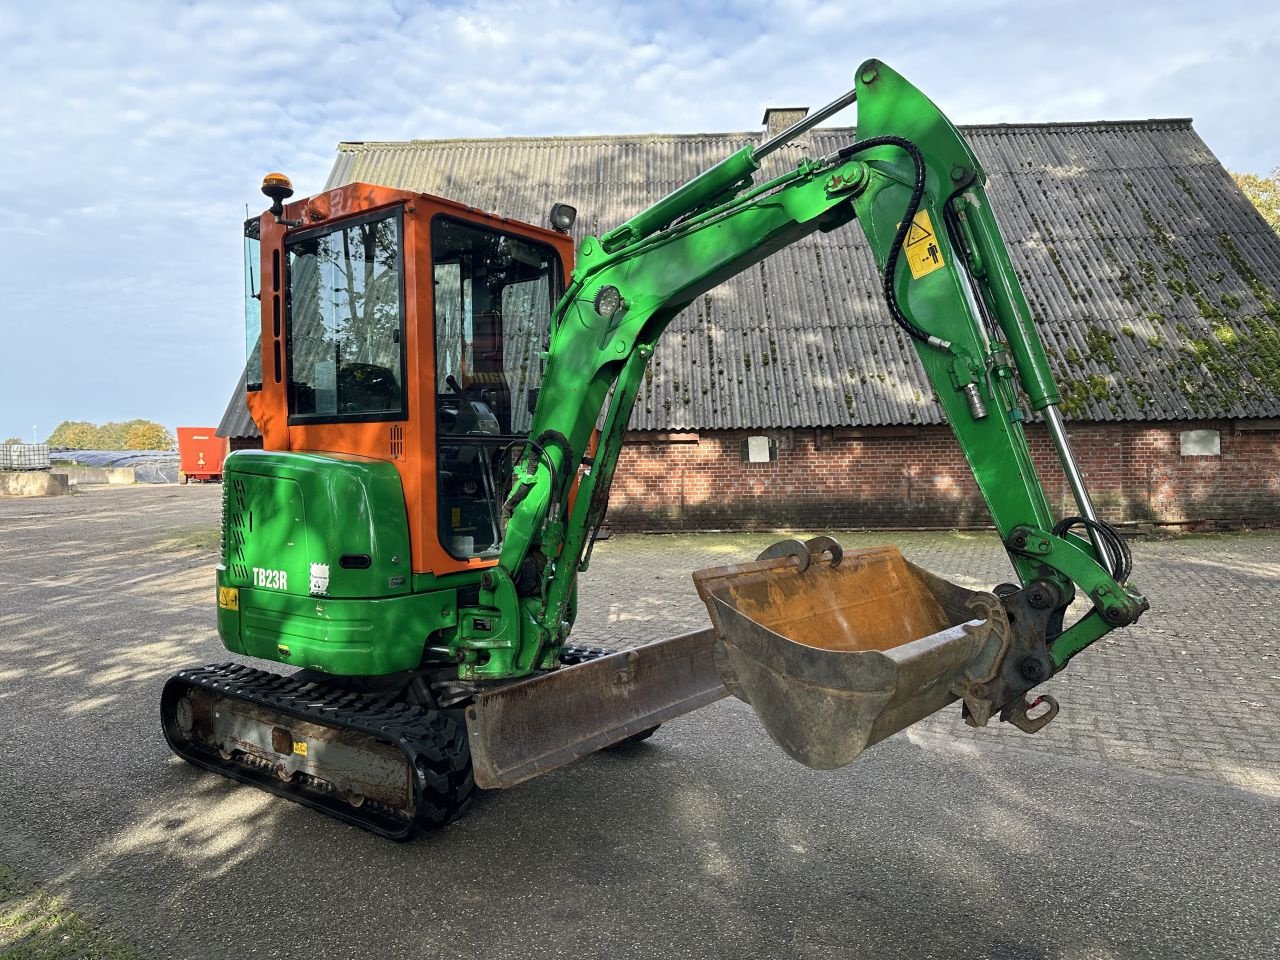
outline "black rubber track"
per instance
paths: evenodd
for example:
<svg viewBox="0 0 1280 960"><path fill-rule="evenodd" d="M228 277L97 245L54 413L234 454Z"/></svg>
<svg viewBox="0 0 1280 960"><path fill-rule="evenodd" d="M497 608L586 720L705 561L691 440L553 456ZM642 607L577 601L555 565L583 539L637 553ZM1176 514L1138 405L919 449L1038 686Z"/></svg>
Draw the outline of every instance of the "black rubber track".
<svg viewBox="0 0 1280 960"><path fill-rule="evenodd" d="M161 697L162 729L173 751L192 764L219 773L318 810L350 824L394 840L410 840L416 827L435 828L456 820L468 807L476 794L465 728L441 712L378 697L329 688L304 679L283 676L240 664L222 663L181 671L167 681ZM292 719L358 732L402 750L415 774L415 817L371 803L355 808L332 793L304 783L285 782L255 764L223 760L216 749L181 739L176 727L176 706L185 691L200 687L220 697L239 699Z"/></svg>

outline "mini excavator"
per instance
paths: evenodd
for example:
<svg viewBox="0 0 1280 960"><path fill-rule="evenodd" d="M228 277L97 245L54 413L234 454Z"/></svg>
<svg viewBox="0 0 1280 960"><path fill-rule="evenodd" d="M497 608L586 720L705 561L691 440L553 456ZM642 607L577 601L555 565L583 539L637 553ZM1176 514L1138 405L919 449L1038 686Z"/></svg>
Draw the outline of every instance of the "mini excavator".
<svg viewBox="0 0 1280 960"><path fill-rule="evenodd" d="M438 197L357 182L297 201L286 177L272 173L262 185L272 207L245 225L250 313L247 403L264 446L225 459L217 627L228 651L277 665L270 671L239 660L180 671L161 692L162 729L173 751L190 762L396 840L457 819L479 789L507 788L597 750L645 738L663 722L732 694L749 703L772 738L797 761L824 770L846 765L868 746L959 700L964 721L979 727L994 717L1034 733L1058 712L1052 697L1028 695L1110 630L1134 623L1149 604L1128 582L1131 556L1117 530L1096 516L1058 413L1059 394L984 188L985 174L961 135L930 100L884 63L871 59L858 69L853 90L774 137L734 153L631 219L572 250L572 208L554 205L549 229L512 221ZM628 418L656 343L674 317L695 298L793 242L857 222L882 273L885 319L908 335L984 497L1017 579L988 591L965 590L909 563L894 547L844 552L832 537L784 541L755 559L694 574L711 626L616 652L571 642L579 580L603 518ZM855 101L858 139L757 184L762 159ZM1076 515L1054 518L1023 434L1029 408L1046 423L1077 505ZM1088 610L1066 616L1078 593Z"/></svg>

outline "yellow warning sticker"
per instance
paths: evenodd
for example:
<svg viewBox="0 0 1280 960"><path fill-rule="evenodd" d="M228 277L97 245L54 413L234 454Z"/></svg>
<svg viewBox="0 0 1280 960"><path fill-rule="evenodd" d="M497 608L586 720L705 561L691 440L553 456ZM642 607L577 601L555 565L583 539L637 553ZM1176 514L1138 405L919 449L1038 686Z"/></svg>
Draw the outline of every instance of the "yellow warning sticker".
<svg viewBox="0 0 1280 960"><path fill-rule="evenodd" d="M308 752L308 744L303 741L295 741L293 744L293 753L302 756L307 756Z"/></svg>
<svg viewBox="0 0 1280 960"><path fill-rule="evenodd" d="M238 587L232 587L218 586L218 604L220 608L235 611L239 611L238 594Z"/></svg>
<svg viewBox="0 0 1280 960"><path fill-rule="evenodd" d="M927 210L921 208L915 215L903 245L903 250L913 278L919 279L945 265L941 249Z"/></svg>

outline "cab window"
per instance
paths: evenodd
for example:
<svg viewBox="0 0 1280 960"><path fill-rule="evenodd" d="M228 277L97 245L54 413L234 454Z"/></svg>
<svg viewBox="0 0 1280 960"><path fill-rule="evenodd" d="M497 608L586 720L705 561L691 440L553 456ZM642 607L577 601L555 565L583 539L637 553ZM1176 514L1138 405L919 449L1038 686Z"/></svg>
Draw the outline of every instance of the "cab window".
<svg viewBox="0 0 1280 960"><path fill-rule="evenodd" d="M337 227L305 232L288 240L288 316L287 341L290 423L404 419L407 410L404 383L404 315L402 222L399 210L346 221Z"/></svg>

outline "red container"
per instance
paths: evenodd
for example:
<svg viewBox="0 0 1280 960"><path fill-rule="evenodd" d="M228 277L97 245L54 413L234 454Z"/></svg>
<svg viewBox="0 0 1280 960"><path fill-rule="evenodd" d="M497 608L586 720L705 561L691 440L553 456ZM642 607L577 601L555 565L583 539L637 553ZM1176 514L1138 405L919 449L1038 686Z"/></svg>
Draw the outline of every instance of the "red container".
<svg viewBox="0 0 1280 960"><path fill-rule="evenodd" d="M182 484L190 481L205 482L221 482L223 462L228 451L228 439L216 436L215 427L178 427L177 432L180 467L178 483Z"/></svg>

